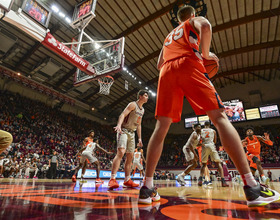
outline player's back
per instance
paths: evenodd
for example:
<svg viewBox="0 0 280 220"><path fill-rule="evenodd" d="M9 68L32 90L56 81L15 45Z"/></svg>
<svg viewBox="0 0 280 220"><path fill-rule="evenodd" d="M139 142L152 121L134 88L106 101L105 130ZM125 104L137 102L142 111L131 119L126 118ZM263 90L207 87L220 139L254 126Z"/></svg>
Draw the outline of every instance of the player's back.
<svg viewBox="0 0 280 220"><path fill-rule="evenodd" d="M184 146L183 148L189 148L191 144L192 145L194 146L192 147L196 147L198 144L200 140L200 136L201 135L197 134L197 132L193 131L188 140ZM197 138L194 139L194 136L197 135ZM193 138L194 140L192 143Z"/></svg>
<svg viewBox="0 0 280 220"><path fill-rule="evenodd" d="M182 23L172 31L169 34L166 38L164 42L164 46L163 55L164 62L166 62L177 59L183 57L189 57L191 61L192 60L196 62L193 62L197 64L197 60L203 67L202 58L199 52L199 48L200 40L199 35L194 29L190 23L188 19L187 21L186 21Z"/></svg>
<svg viewBox="0 0 280 220"><path fill-rule="evenodd" d="M201 135L202 143L205 145L211 144L214 145L215 131L211 128L203 128L201 131Z"/></svg>

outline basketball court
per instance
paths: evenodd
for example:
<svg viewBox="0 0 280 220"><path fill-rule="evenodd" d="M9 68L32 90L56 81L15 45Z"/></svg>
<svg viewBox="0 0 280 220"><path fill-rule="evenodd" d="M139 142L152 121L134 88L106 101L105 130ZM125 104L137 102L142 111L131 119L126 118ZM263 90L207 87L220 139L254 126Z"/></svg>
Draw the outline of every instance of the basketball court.
<svg viewBox="0 0 280 220"><path fill-rule="evenodd" d="M222 188L219 182L213 182L213 186L209 187L199 187L196 182L187 181L186 186L182 187L174 181L158 180L155 183L161 196L160 202L156 202L151 205L142 205L137 203L138 193L139 189L128 189L120 187L118 190L108 191L108 180L101 185L95 183L93 179L81 184L79 181L73 183L68 180L21 180L1 179L0 185L1 219L109 219L214 219L279 219L280 211L280 201L265 207L248 209L244 196L243 187L236 183L231 183L229 188ZM280 190L280 183L270 183L272 189ZM123 181L119 181L121 186ZM136 180L135 183L141 183Z"/></svg>

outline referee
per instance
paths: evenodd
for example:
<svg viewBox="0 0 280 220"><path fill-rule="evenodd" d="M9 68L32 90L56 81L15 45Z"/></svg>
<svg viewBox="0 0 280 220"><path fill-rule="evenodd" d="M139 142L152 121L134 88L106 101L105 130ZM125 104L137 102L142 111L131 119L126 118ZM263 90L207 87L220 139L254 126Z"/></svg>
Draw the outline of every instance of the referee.
<svg viewBox="0 0 280 220"><path fill-rule="evenodd" d="M50 179L54 179L56 178L56 174L58 165L57 153L58 152L54 151L53 154L49 160L50 174Z"/></svg>

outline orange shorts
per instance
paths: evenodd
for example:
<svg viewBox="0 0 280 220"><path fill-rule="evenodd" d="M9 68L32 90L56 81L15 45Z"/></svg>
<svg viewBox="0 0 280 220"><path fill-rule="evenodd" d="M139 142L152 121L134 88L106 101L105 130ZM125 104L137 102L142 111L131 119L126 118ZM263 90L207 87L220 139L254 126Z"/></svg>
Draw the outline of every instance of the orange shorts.
<svg viewBox="0 0 280 220"><path fill-rule="evenodd" d="M161 69L159 78L157 94L157 99L155 115L156 117L161 116L172 118L173 122L178 122L181 120L181 116L183 104L183 100L184 96L185 96L190 104L197 115L202 115L207 113L205 112L216 109L224 108L223 104L221 100L214 87L209 79L207 74L203 65L197 62L191 61L190 62L190 58L182 57L165 63Z"/></svg>
<svg viewBox="0 0 280 220"><path fill-rule="evenodd" d="M260 155L256 155L247 153L246 155L248 160L250 163L250 168L254 168L252 169L257 170L256 158L258 158L260 161Z"/></svg>

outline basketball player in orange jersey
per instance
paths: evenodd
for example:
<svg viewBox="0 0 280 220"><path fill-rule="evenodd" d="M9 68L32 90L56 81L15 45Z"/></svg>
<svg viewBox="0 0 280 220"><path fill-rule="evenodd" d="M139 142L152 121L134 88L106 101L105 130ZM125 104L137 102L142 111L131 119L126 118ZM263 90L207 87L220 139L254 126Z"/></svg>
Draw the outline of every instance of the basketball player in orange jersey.
<svg viewBox="0 0 280 220"><path fill-rule="evenodd" d="M253 174L254 174L257 169L261 178L261 180L264 184L268 184L269 180L269 178L267 177L265 177L263 169L261 165L260 157L261 145L260 141L261 142L270 146L274 145L273 144L273 142L269 139L269 135L268 134L267 139L263 137L255 135L254 134L253 128L250 128L246 130L246 133L247 137L243 140L241 141L245 143L247 150L247 157L250 163L250 167Z"/></svg>
<svg viewBox="0 0 280 220"><path fill-rule="evenodd" d="M132 168L132 170L131 174L133 174L137 166L137 168L138 168L140 172L140 176L144 176L144 172L143 165L141 163L141 158L145 164L146 163L143 153L143 148L142 150L140 146L138 146L134 153Z"/></svg>
<svg viewBox="0 0 280 220"><path fill-rule="evenodd" d="M81 156L79 165L75 170L74 174L72 177L72 181L75 182L76 182L76 175L80 168L82 168L81 180L83 180L83 177L86 170L87 160L92 164L94 164L96 167L96 178L95 182L98 183L103 183L103 181L99 178L100 170L100 164L98 160L94 155L93 157L93 151L94 151L96 147L108 154L112 154L112 152L109 152L104 149L98 145L100 144L97 143L97 139L93 140L94 135L94 131L90 131L89 133L89 137L85 138L83 142L83 148L79 150L78 154L82 153L81 154Z"/></svg>
<svg viewBox="0 0 280 220"><path fill-rule="evenodd" d="M141 123L144 112L143 104L147 102L149 97L148 95L148 91L144 90L140 90L137 95L138 101L130 102L124 110L119 117L117 125L114 129L117 133L117 153L113 161L111 172L111 177L108 185L110 189L118 188L120 186L116 180L116 174L119 168L122 158L126 153L125 168L125 178L123 186L126 187L137 187L140 185L133 182L130 177L133 157L133 154L135 150L135 131L137 131L138 140L138 144L141 148L143 146L142 142L141 129Z"/></svg>
<svg viewBox="0 0 280 220"><path fill-rule="evenodd" d="M183 150L185 157L186 160L189 165L188 166L181 174L179 174L176 180L177 180L182 187L183 185L184 187L185 183L184 177L197 167L199 159L195 151L195 147L199 145L201 134L201 126L199 123L193 125L193 130L194 130L190 136L187 142L183 147Z"/></svg>
<svg viewBox="0 0 280 220"><path fill-rule="evenodd" d="M158 86L157 100L155 116L157 120L155 128L148 145L146 161L146 168L144 184L140 190L138 203L150 204L154 201L158 201L160 197L156 189L153 185L153 175L162 151L165 137L172 122L180 122L184 95L189 102L197 115L202 115L206 113L217 129L224 147L242 176L244 183L244 189L246 196L248 206L262 206L279 199L280 193L262 186L256 182L250 170L240 138L237 132L228 119L224 111L224 107L216 91L208 77L203 64L202 57L208 60L218 60L215 54L209 52L212 34L211 25L207 19L203 17L195 17L195 9L190 6L186 6L179 9L177 15L180 25L171 32L166 38L158 60L158 68L160 72ZM201 49L202 54L199 53L199 45Z"/></svg>

